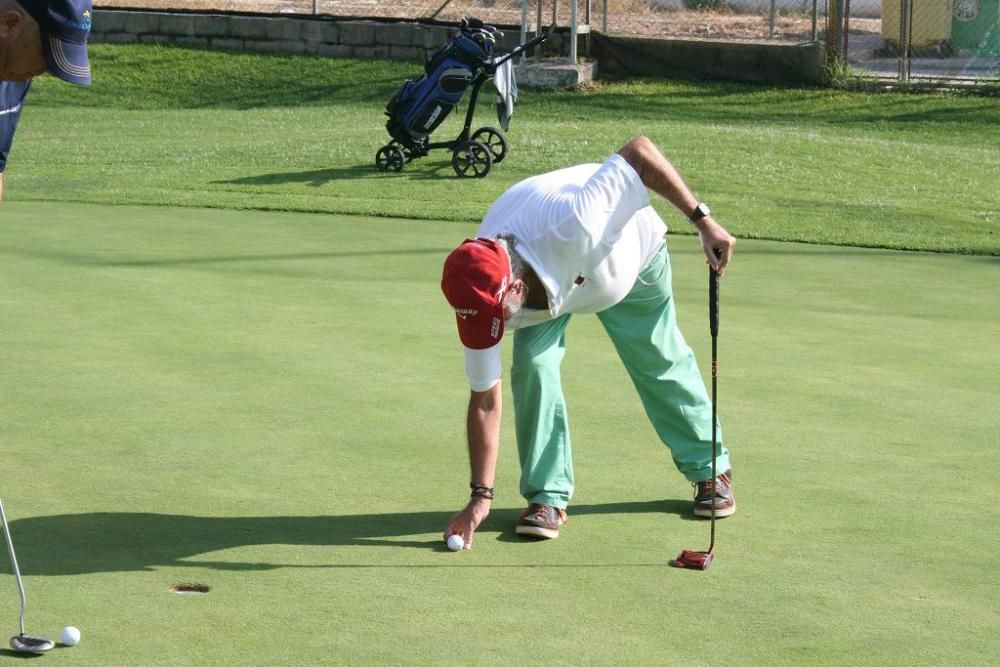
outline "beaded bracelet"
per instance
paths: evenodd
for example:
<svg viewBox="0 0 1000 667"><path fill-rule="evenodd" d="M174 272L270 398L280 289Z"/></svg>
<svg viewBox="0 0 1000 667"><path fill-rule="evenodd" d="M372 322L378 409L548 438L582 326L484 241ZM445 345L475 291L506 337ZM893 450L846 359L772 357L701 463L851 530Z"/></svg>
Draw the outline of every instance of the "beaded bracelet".
<svg viewBox="0 0 1000 667"><path fill-rule="evenodd" d="M471 497L475 498L494 499L494 488L474 483L470 483L470 487L472 490Z"/></svg>

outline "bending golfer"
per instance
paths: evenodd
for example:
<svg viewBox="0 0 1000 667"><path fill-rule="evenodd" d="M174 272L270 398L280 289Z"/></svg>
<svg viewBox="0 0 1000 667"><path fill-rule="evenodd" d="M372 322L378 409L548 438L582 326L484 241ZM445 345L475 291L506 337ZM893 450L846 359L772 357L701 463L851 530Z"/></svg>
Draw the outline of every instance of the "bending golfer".
<svg viewBox="0 0 1000 667"><path fill-rule="evenodd" d="M32 78L47 71L68 82L84 85L91 83L86 43L91 25L91 0L0 0L0 202L3 196L3 175L16 128Z"/></svg>
<svg viewBox="0 0 1000 667"><path fill-rule="evenodd" d="M720 444L717 470L726 472L711 480L711 404L691 349L677 328L671 289L671 270L665 243L666 226L650 205L647 187L679 209L697 229L708 262L721 276L731 259L735 239L711 217L708 207L694 196L672 165L649 139L639 136L601 164L586 164L528 178L505 191L488 211L474 239L464 241L445 261L441 288L455 312L471 390L467 420L472 493L468 505L450 519L444 535L460 534L470 548L474 532L490 512L500 437L501 395L501 342L505 329L515 330L511 376L517 443L521 468L520 492L529 504L517 522L516 533L546 538L557 538L575 487L566 406L560 382L560 364L565 352L565 329L573 313L596 313L632 379L655 431L671 452L676 468L695 485L694 515L710 517L713 493L718 517L735 512L728 450Z"/></svg>

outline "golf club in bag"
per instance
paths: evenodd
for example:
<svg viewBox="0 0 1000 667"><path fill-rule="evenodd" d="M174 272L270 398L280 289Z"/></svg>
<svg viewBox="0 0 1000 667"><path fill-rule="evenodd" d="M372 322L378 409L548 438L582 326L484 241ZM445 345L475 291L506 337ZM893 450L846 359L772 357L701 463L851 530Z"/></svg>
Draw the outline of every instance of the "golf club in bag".
<svg viewBox="0 0 1000 667"><path fill-rule="evenodd" d="M717 379L718 375L717 352L717 343L719 327L719 277L717 272L709 265L709 307L711 342L711 356L712 450L711 473L713 481L717 478ZM710 544L707 551L683 550L670 565L681 568L706 570L713 560L716 537L716 502L717 495L713 486L711 506Z"/></svg>
<svg viewBox="0 0 1000 667"><path fill-rule="evenodd" d="M54 647L54 642L45 638L25 634L24 622L26 603L26 598L22 581L2 501L0 499L0 516L12 567L17 583L20 595L20 634L13 636L10 641L11 646L15 651L30 653L39 653L47 651Z"/></svg>

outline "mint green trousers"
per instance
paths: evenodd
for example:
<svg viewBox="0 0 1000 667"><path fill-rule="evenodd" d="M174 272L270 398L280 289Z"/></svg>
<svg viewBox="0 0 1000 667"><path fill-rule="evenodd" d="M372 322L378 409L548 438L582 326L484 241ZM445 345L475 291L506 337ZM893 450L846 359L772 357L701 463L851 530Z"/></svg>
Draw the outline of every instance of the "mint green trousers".
<svg viewBox="0 0 1000 667"><path fill-rule="evenodd" d="M676 468L691 482L711 479L711 403L693 353L677 327L672 294L669 258L665 246L641 273L632 290L621 302L597 315L613 343L639 395L647 415L661 441L669 448ZM516 437L521 468L520 492L528 502L566 508L575 490L567 410L560 379L560 365L565 353L565 331L570 314L518 330L514 337L511 382L515 414ZM723 445L719 427L717 472L729 470L729 453Z"/></svg>

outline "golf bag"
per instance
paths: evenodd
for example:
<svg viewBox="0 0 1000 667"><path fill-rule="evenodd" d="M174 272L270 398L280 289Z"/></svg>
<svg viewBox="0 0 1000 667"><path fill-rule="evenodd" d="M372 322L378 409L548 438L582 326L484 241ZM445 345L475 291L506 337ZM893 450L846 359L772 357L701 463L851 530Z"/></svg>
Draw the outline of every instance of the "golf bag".
<svg viewBox="0 0 1000 667"><path fill-rule="evenodd" d="M405 82L386 106L386 113L389 117L386 127L391 137L402 145L412 149L417 148L445 119L459 102L480 72L488 68L495 43L494 33L484 29L481 22L472 19L479 27L474 30L468 28L470 19L464 19L461 31L426 62L424 75L417 79L410 79Z"/></svg>
<svg viewBox="0 0 1000 667"><path fill-rule="evenodd" d="M400 171L407 162L426 155L430 149L445 148L453 152L453 167L459 176L483 177L488 173L492 164L501 162L509 147L500 129L487 126L470 132L476 102L481 86L496 76L499 83L498 69L503 68L502 73L514 91L513 70L508 63L514 56L546 39L549 32L543 33L506 54L497 56L495 52L496 41L503 33L477 19L463 18L458 32L426 61L422 77L406 80L386 105L387 129L392 141L377 152L375 165L379 171ZM455 141L431 143L430 136L455 108L470 88L472 93L463 130ZM498 103L498 119L506 131L509 112L504 112Z"/></svg>

